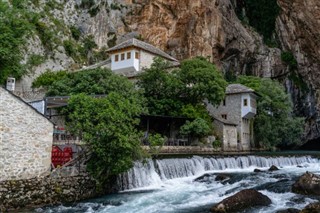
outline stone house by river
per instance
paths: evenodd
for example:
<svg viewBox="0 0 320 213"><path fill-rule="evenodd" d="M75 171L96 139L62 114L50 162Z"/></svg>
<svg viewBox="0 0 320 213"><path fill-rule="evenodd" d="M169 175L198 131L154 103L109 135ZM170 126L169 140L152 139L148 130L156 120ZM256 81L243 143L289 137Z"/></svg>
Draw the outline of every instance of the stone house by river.
<svg viewBox="0 0 320 213"><path fill-rule="evenodd" d="M52 122L20 98L14 95L9 91L1 87L0 88L0 181L11 179L27 179L43 175L50 171L51 165L52 136L54 127Z"/></svg>
<svg viewBox="0 0 320 213"><path fill-rule="evenodd" d="M207 108L215 120L214 123L216 127L217 133L222 140L223 144L223 150L232 151L248 151L254 146L253 135L253 119L256 114L256 99L258 95L255 92L255 91L243 85L239 84L231 84L227 86L225 99L223 101L217 108L210 104L209 103Z"/></svg>

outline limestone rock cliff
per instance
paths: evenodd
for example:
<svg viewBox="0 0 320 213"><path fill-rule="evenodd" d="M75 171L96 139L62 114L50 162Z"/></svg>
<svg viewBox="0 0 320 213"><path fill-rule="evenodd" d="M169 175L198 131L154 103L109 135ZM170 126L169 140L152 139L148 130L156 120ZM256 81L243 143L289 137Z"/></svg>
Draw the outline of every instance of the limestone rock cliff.
<svg viewBox="0 0 320 213"><path fill-rule="evenodd" d="M242 24L235 13L234 6L230 0L141 0L131 5L132 9L132 15L126 18L126 22L132 31L136 31L147 41L165 50L172 55L179 59L183 59L201 55L209 58L225 72L232 72L235 74L251 74L270 77L277 73L282 72L283 68L280 58L280 50L266 47L263 43L262 38L251 28Z"/></svg>
<svg viewBox="0 0 320 213"><path fill-rule="evenodd" d="M306 140L314 139L320 137L319 115L320 99L320 16L320 2L316 0L278 0L278 3L281 8L280 14L276 22L276 28L281 44L283 50L292 52L298 63L298 72L303 81L308 85L308 91L302 91L296 85L288 84L288 89L292 95L297 113L307 118L306 131Z"/></svg>

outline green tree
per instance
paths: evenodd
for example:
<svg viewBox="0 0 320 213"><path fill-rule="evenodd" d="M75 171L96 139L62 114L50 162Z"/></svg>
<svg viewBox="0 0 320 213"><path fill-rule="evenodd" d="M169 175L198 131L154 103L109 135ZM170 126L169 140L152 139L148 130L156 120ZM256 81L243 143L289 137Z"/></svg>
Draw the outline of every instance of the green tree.
<svg viewBox="0 0 320 213"><path fill-rule="evenodd" d="M181 65L181 69L177 69L172 71L168 71L169 64L162 59L157 58L149 69L146 69L145 72L140 75L138 83L139 87L143 89L144 95L147 99L147 103L150 113L164 115L179 115L184 114L181 110L185 110L187 104L189 109L192 107L203 112L206 111L199 108L204 107L202 102L206 99L211 103L215 105L219 104L223 100L227 84L220 72L213 65L203 58L197 58L183 61Z"/></svg>
<svg viewBox="0 0 320 213"><path fill-rule="evenodd" d="M14 0L16 1L12 1L12 5L9 5L8 2L0 1L0 71L0 84L4 83L9 75L18 79L22 77L27 71L26 67L20 63L23 58L22 52L22 48L25 44L27 35L29 35L33 28L29 21L31 14L26 12L23 8L25 1L18 1Z"/></svg>
<svg viewBox="0 0 320 213"><path fill-rule="evenodd" d="M140 143L140 135L135 126L139 124L138 116L142 113L144 109L139 99L131 97L126 97L119 93L115 92L111 92L104 98L96 98L82 94L73 95L69 101L67 108L63 111L67 113L66 125L70 131L77 135L82 135L83 139L93 152L87 167L90 173L98 180L100 184L104 184L108 182L111 177L126 171L132 167L135 160L140 160L143 156L143 152Z"/></svg>
<svg viewBox="0 0 320 213"><path fill-rule="evenodd" d="M67 73L68 72L64 71L53 72L50 70L46 70L46 71L36 78L32 83L32 88L38 88L42 87L47 88L53 84L53 83L62 79L66 77Z"/></svg>
<svg viewBox="0 0 320 213"><path fill-rule="evenodd" d="M206 136L210 133L211 129L211 127L209 123L205 120L201 118L196 118L195 120L191 121L187 121L181 128L181 129L180 133L183 135L188 135L192 138L200 138Z"/></svg>
<svg viewBox="0 0 320 213"><path fill-rule="evenodd" d="M139 87L143 89L143 93L146 98L147 102L147 106L149 110L150 114L157 115L176 115L181 108L183 104L180 98L180 94L182 83L177 76L174 71L170 74L167 69L169 64L160 58L156 58L150 68L146 69L139 77L139 79L137 83Z"/></svg>
<svg viewBox="0 0 320 213"><path fill-rule="evenodd" d="M223 100L227 84L220 72L216 69L214 65L203 58L200 57L183 61L180 69L168 70L169 64L162 59L158 58L154 60L152 66L139 76L138 85L142 89L147 102L148 109L151 114L160 115L183 116L187 117L191 119L184 128L183 132L189 132L192 137L200 137L204 136L211 131L211 118L206 109L204 102L206 100L215 105L219 104ZM200 134L201 130L204 132Z"/></svg>
<svg viewBox="0 0 320 213"><path fill-rule="evenodd" d="M227 83L224 79L221 73L217 70L215 66L202 57L198 57L196 58L182 61L181 68L178 73L180 79L183 84L183 90L182 94L184 94L184 102L189 103L195 104L202 103L206 98L212 105L219 105L224 98L225 94L225 90Z"/></svg>
<svg viewBox="0 0 320 213"><path fill-rule="evenodd" d="M94 69L76 72L72 73L68 73L64 76L55 81L48 87L47 96L64 96L73 95L77 94L82 93L89 95L103 95L107 94L111 92L116 92L121 94L127 97L131 96L141 98L141 95L138 90L136 90L133 84L124 77L115 74L109 69L96 68ZM37 82L38 78L34 81Z"/></svg>
<svg viewBox="0 0 320 213"><path fill-rule="evenodd" d="M279 82L269 79L250 76L240 76L237 81L242 84L252 88L259 94L262 96L258 98L257 105L257 115L254 122L254 129L256 141L258 141L260 146L265 147L271 147L276 146L282 148L287 148L292 147L301 143L301 136L303 132L303 118L295 117L293 113L292 103L283 86Z"/></svg>
<svg viewBox="0 0 320 213"><path fill-rule="evenodd" d="M92 153L91 157L87 166L89 171L102 185L109 181L111 177L127 170L132 167L134 161L139 159L144 155L141 149L140 144L141 133L136 128L139 123L139 115L146 112L144 105L145 102L141 94L129 80L113 73L110 70L97 68L80 72L70 73L60 75L56 73L46 73L34 82L34 84L46 85L48 89L48 95L57 96L71 96L67 106L60 110L66 117L66 125L68 130L75 135L81 135L83 139L89 147ZM96 98L92 95L105 95Z"/></svg>

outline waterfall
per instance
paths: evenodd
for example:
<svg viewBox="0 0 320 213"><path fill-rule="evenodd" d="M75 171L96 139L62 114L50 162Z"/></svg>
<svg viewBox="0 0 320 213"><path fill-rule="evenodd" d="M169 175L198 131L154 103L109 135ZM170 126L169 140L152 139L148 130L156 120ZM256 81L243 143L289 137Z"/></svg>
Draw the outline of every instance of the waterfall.
<svg viewBox="0 0 320 213"><path fill-rule="evenodd" d="M127 172L122 174L118 178L118 185L121 190L131 189L148 186L154 184L160 185L163 181L171 179L193 176L209 171L216 170L221 171L227 169L243 169L251 167L269 167L273 165L280 167L300 165L306 163L320 163L319 159L313 158L311 156L291 157L272 157L250 156L228 157L203 157L195 156L191 158L178 158L155 160L148 159L146 163L136 162L133 168Z"/></svg>

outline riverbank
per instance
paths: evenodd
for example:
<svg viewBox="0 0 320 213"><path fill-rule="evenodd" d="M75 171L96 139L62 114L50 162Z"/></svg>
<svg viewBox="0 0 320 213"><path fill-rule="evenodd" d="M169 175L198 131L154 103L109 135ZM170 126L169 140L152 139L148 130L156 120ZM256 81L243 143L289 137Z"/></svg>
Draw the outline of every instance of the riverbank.
<svg viewBox="0 0 320 213"><path fill-rule="evenodd" d="M37 206L50 205L74 202L95 197L99 195L96 189L96 181L87 174L82 174L82 175L66 177L47 177L35 178L24 180L12 180L0 182L0 212L8 212L12 210Z"/></svg>

